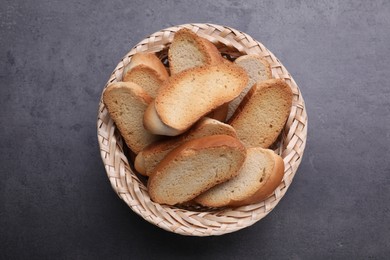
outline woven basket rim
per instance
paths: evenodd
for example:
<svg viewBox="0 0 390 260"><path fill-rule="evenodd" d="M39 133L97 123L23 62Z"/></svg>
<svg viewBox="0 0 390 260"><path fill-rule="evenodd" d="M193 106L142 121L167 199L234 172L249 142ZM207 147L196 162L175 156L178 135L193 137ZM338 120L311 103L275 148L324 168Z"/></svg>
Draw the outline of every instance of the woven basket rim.
<svg viewBox="0 0 390 260"><path fill-rule="evenodd" d="M110 83L122 80L123 68L128 64L135 53L142 52L151 52L160 53L168 47L173 38L175 32L182 28L187 28L216 44L223 53L225 47L233 57L248 54L257 54L269 61L271 65L273 78L282 78L292 89L294 96L292 109L283 132L281 142L275 151L282 156L285 166L283 181L275 191L266 199L260 203L234 208L226 208L214 210L198 211L165 205L160 205L151 201L146 188L133 169L133 165L125 155L122 138L115 130L115 126L104 105L101 96L99 106L97 122L97 132L101 156L112 187L121 199L136 213L149 222L165 230L183 235L200 236L220 235L236 231L252 225L266 216L278 203L285 194L295 175L302 158L306 144L307 132L307 115L304 101L298 86L287 70L275 56L264 45L245 33L227 26L211 24L192 23L194 24L184 24L163 29L145 38L131 49L116 66L102 92Z"/></svg>

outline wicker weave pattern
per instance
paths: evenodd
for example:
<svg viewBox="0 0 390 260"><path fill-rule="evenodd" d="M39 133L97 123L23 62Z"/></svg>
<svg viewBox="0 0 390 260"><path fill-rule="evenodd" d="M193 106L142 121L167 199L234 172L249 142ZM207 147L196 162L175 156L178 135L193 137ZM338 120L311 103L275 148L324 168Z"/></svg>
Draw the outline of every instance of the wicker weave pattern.
<svg viewBox="0 0 390 260"><path fill-rule="evenodd" d="M151 35L136 45L119 63L113 72L106 86L110 83L122 80L123 67L127 65L135 53L142 52L159 52L167 48L172 40L175 32L184 27L188 28L217 45L221 52L228 52L232 58L245 54L257 54L267 59L271 64L273 77L284 79L290 86L294 94L293 107L282 135L282 139L275 151L284 158L285 171L283 181L270 197L260 203L232 209L231 208L199 212L175 207L157 204L151 201L145 186L138 178L131 168L128 159L124 154L122 138L115 130L115 126L101 100L99 106L97 127L100 150L107 174L113 188L121 199L135 212L151 223L169 231L184 235L200 236L219 235L236 231L249 226L266 216L277 204L284 195L291 183L299 165L305 148L307 132L307 116L304 101L297 85L286 69L275 56L260 43L244 33L225 26L210 24L186 24L165 29Z"/></svg>

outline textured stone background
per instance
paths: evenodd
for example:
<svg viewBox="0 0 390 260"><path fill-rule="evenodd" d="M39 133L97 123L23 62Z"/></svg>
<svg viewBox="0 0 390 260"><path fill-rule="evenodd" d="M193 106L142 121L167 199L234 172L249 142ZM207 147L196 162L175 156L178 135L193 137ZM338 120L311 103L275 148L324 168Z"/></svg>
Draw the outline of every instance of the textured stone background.
<svg viewBox="0 0 390 260"><path fill-rule="evenodd" d="M0 117L0 258L70 258L133 258L159 259L163 257L229 259L344 259L384 259L390 255L390 88L388 73L390 68L390 1L240 1L216 0L198 4L188 1L104 1L58 0L20 1L3 0L0 5ZM250 228L220 237L184 237L164 231L148 223L130 210L112 191L100 158L96 134L96 121L98 101L103 87L115 65L130 48L146 36L165 27L190 22L208 22L231 26L246 32L265 44L286 66L301 88L307 106L309 118L309 133L307 147L301 166L286 196L270 215Z"/></svg>

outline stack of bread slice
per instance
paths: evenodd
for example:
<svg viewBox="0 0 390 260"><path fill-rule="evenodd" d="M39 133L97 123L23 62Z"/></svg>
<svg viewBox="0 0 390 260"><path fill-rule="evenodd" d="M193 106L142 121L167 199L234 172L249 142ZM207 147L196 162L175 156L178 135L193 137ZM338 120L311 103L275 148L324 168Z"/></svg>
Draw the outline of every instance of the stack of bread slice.
<svg viewBox="0 0 390 260"><path fill-rule="evenodd" d="M259 202L270 196L280 183L284 174L284 166L283 159L268 147L275 143L282 131L289 115L292 104L292 92L287 83L280 79L273 79L270 64L264 59L256 55L243 55L232 62L222 56L213 43L188 29L181 29L176 33L168 51L169 66L165 67L159 58L153 53L137 53L123 70L123 81L110 84L103 93L103 100L110 115L127 145L136 155L134 163L136 171L148 178L148 188L151 199L157 203L172 205L193 203L208 207L240 206Z"/></svg>

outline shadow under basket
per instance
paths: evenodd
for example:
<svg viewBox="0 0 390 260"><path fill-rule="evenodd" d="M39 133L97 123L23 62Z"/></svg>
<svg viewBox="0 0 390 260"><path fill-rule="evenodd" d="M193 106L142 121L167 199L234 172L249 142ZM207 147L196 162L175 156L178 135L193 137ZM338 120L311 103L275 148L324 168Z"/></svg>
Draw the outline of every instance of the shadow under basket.
<svg viewBox="0 0 390 260"><path fill-rule="evenodd" d="M167 50L176 32L182 28L187 28L214 43L224 56L231 60L246 54L256 54L266 59L271 65L273 78L283 79L291 88L293 93L293 100L292 109L278 142L271 147L283 158L285 168L283 180L271 195L263 201L255 204L233 208L227 208L213 209L197 207L178 207L158 204L151 200L143 178L134 169L134 156L128 150L108 113L106 108L101 99L99 106L97 125L98 140L102 159L112 187L121 199L136 213L141 216L147 221L165 230L183 235L200 236L220 235L236 231L252 225L267 215L278 203L285 194L291 184L302 158L305 147L307 134L307 116L304 101L298 86L286 69L281 63L265 46L248 35L232 28L213 24L185 24L164 29L151 35L139 43L126 54L116 67L106 85L122 80L123 68L130 62L133 55L140 52L153 52L167 65Z"/></svg>

